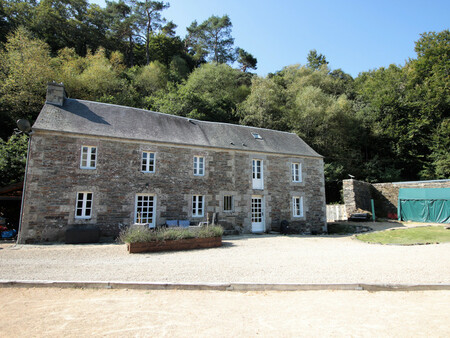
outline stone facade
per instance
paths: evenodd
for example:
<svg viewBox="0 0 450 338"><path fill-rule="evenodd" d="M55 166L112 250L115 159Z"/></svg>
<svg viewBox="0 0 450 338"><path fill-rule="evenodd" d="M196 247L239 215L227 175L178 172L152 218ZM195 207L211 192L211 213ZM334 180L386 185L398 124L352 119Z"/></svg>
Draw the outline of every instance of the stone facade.
<svg viewBox="0 0 450 338"><path fill-rule="evenodd" d="M346 208L348 215L357 211L358 210L364 210L371 211L370 199L374 199L375 211L377 217L387 217L388 213L397 214L399 188L446 188L450 187L450 180L420 181L411 182L379 183L372 184L365 182L350 179L350 180L343 180L343 191Z"/></svg>
<svg viewBox="0 0 450 338"><path fill-rule="evenodd" d="M236 229L242 232L252 232L251 207L252 196L263 196L265 231L278 230L282 220L288 220L295 232L321 232L326 230L326 222L323 160L317 157L295 156L162 144L104 137L80 136L57 132L37 131L32 135L30 149L23 215L19 239L21 243L63 240L66 228L73 226L99 225L102 236L117 237L121 226L135 223L135 206L136 194L152 194L156 201L155 215L156 225L163 225L167 220L188 219L192 222L205 221L207 212L217 212L219 223L228 229ZM92 214L89 220L75 218L77 192L93 192ZM81 146L94 146L98 149L96 169L80 169ZM252 190L252 159L263 159L264 189ZM141 172L141 158L143 150L154 152L156 157L154 173ZM204 217L192 217L192 195L203 195L205 199ZM203 156L205 160L205 176L193 176L193 156ZM302 183L293 183L291 177L291 162L302 163ZM293 196L303 198L303 217L293 217ZM233 211L223 211L223 195L233 195Z"/></svg>

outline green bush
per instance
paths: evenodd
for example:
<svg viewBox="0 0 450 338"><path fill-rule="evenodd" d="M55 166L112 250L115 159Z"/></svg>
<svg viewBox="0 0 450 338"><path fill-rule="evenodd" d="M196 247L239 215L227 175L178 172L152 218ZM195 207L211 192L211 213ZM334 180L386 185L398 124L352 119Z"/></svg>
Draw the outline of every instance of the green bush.
<svg viewBox="0 0 450 338"><path fill-rule="evenodd" d="M223 235L223 228L220 226L206 226L191 228L183 228L179 227L151 229L144 225L132 225L121 232L119 236L119 240L124 243L148 242L155 241L178 240L182 239L199 238L219 237Z"/></svg>

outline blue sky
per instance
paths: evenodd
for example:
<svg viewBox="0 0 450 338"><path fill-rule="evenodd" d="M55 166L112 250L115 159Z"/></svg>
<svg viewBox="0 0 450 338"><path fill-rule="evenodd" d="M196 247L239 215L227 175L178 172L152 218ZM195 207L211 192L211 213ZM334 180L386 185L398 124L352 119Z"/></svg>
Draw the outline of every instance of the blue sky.
<svg viewBox="0 0 450 338"><path fill-rule="evenodd" d="M169 0L171 7L163 12L163 16L178 25L177 34L184 38L187 27L195 20L200 23L212 15L221 16L228 13L233 24L232 34L235 39L235 44L253 54L258 60L257 74L264 76L268 73L277 71L288 65L295 64L305 64L309 50L314 49L325 55L332 69L340 68L355 77L361 72L394 64L402 65L410 58L415 58L414 44L423 32L440 31L450 28L450 0L407 1L401 0L358 0L318 0L312 1L296 0ZM104 8L104 0L90 0L91 3L97 3Z"/></svg>

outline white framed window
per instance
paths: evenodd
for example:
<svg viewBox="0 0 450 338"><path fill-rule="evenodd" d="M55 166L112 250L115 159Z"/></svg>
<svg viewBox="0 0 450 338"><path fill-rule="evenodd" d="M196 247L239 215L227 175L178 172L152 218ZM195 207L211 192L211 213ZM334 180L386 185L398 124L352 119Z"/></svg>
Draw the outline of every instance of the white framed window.
<svg viewBox="0 0 450 338"><path fill-rule="evenodd" d="M141 171L144 172L154 173L155 171L155 153L153 152L143 151L142 154L141 167Z"/></svg>
<svg viewBox="0 0 450 338"><path fill-rule="evenodd" d="M204 157L200 156L194 156L193 169L194 175L197 176L204 176L205 166L204 167L205 160L204 162Z"/></svg>
<svg viewBox="0 0 450 338"><path fill-rule="evenodd" d="M259 159L253 159L252 162L252 185L253 189L264 189L263 174L263 160Z"/></svg>
<svg viewBox="0 0 450 338"><path fill-rule="evenodd" d="M203 217L204 213L204 196L200 195L193 195L192 198L192 216L195 217Z"/></svg>
<svg viewBox="0 0 450 338"><path fill-rule="evenodd" d="M297 197L293 197L293 217L303 217L303 197L301 197L295 196Z"/></svg>
<svg viewBox="0 0 450 338"><path fill-rule="evenodd" d="M300 163L292 163L291 166L291 171L292 181L295 182L302 182L302 167Z"/></svg>
<svg viewBox="0 0 450 338"><path fill-rule="evenodd" d="M76 205L75 218L82 219L90 219L92 214L93 193L91 192L77 192L77 198Z"/></svg>
<svg viewBox="0 0 450 338"><path fill-rule="evenodd" d="M231 195L224 195L223 202L223 211L232 211L233 209L233 196Z"/></svg>
<svg viewBox="0 0 450 338"><path fill-rule="evenodd" d="M135 218L134 220L135 224L148 224L151 226L155 226L156 196L152 194L136 194L135 207Z"/></svg>
<svg viewBox="0 0 450 338"><path fill-rule="evenodd" d="M84 146L84 144L81 148L81 153L80 168L83 169L94 169L96 168L97 148L93 146Z"/></svg>

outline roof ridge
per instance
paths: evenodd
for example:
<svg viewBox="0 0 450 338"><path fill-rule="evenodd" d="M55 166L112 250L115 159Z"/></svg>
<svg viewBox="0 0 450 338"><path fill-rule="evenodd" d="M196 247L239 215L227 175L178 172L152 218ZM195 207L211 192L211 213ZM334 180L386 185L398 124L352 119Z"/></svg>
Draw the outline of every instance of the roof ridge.
<svg viewBox="0 0 450 338"><path fill-rule="evenodd" d="M70 98L66 98L66 100L70 100L82 102L87 102L95 104L106 105L117 107L122 107L128 109L134 109L155 114L169 116L189 121L193 121L203 123L207 123L224 125L235 126L245 128L249 128L261 130L272 131L298 136L296 133L266 128L250 126L245 125L222 122L211 121L201 120L190 118L182 116L165 113L150 110L146 109L127 106L115 104L99 102L95 101L86 100Z"/></svg>

